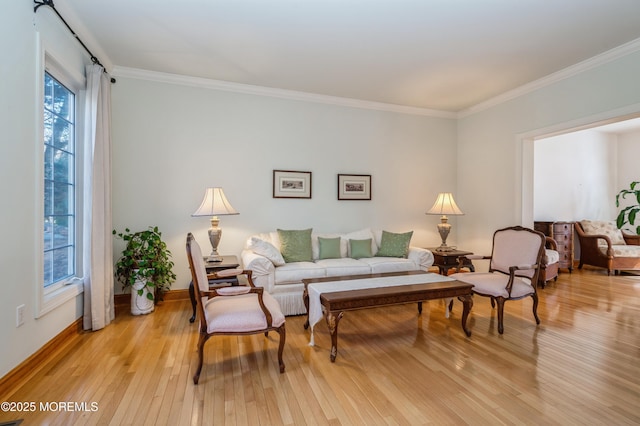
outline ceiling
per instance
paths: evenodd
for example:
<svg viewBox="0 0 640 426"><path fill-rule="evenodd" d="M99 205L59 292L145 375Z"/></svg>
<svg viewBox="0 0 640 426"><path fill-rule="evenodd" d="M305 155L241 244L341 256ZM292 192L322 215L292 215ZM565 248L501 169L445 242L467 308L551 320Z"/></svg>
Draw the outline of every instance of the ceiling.
<svg viewBox="0 0 640 426"><path fill-rule="evenodd" d="M56 7L108 70L130 68L329 96L450 112L459 112L622 45L640 38L640 0L142 0L55 0Z"/></svg>

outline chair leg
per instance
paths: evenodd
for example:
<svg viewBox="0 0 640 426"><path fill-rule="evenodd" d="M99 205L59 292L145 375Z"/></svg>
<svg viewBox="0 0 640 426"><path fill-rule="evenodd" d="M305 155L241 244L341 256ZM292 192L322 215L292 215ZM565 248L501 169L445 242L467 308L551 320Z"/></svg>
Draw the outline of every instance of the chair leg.
<svg viewBox="0 0 640 426"><path fill-rule="evenodd" d="M200 334L198 345L198 355L199 359L197 368L193 378L194 384L198 384L201 371L203 366L204 344L208 340L208 336L204 335L205 334Z"/></svg>
<svg viewBox="0 0 640 426"><path fill-rule="evenodd" d="M534 317L536 321L536 324L540 325L540 320L537 313L538 302L538 298L537 293L533 293L531 296L533 300L533 311Z"/></svg>
<svg viewBox="0 0 640 426"><path fill-rule="evenodd" d="M499 334L503 334L504 330L503 320L504 318L504 307L505 299L502 297L498 297L494 299L496 299L498 310L497 308L498 314L498 328ZM493 302L494 298L492 298L492 302Z"/></svg>
<svg viewBox="0 0 640 426"><path fill-rule="evenodd" d="M285 369L285 365L282 358L283 352L284 347L286 339L286 333L285 324L284 324L276 330L279 334L280 335L279 342L278 355L278 359L280 371L280 373L284 373Z"/></svg>
<svg viewBox="0 0 640 426"><path fill-rule="evenodd" d="M495 306L496 302L494 297L491 297L491 307L494 308L495 308Z"/></svg>

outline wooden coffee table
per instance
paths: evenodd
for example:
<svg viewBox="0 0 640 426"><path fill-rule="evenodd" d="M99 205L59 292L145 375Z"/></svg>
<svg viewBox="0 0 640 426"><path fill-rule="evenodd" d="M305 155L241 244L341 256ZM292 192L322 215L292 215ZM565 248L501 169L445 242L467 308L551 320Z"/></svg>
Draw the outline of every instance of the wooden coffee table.
<svg viewBox="0 0 640 426"><path fill-rule="evenodd" d="M332 345L330 355L331 362L335 362L337 351L338 323L344 315L344 311L417 302L419 314L422 310L422 302L426 300L457 297L463 303L462 324L462 329L469 338L471 332L467 327L467 319L473 305L472 294L472 285L455 280L431 282L433 274L421 271L408 271L403 272L320 278L302 280L305 286L304 295L307 312L307 319L304 325L306 330L309 326L309 286L315 284L356 280L369 280L375 278L388 278L397 281L403 279L398 277L406 277L413 284L377 287L324 292L320 293L320 302L325 312L325 317L331 336ZM425 283L414 283L423 279Z"/></svg>

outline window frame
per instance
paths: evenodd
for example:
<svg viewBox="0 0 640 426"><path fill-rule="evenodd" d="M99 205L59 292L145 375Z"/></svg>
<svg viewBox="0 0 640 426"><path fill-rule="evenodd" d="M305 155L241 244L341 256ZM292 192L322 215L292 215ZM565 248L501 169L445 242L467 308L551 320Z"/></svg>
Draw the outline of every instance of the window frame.
<svg viewBox="0 0 640 426"><path fill-rule="evenodd" d="M73 72L53 55L44 49L40 49L40 63L38 67L36 91L37 118L38 130L36 135L37 147L36 154L37 168L39 175L36 182L38 186L36 206L38 212L37 216L36 233L38 252L36 258L37 265L36 282L36 301L35 318L39 318L82 293L84 289L83 268L83 167L84 147L83 138L84 106L83 101L86 83L84 76ZM44 180L44 89L45 71L73 93L75 98L74 161L74 178L75 194L74 198L75 230L74 235L75 255L75 274L62 280L45 287L44 276L44 193L45 189Z"/></svg>

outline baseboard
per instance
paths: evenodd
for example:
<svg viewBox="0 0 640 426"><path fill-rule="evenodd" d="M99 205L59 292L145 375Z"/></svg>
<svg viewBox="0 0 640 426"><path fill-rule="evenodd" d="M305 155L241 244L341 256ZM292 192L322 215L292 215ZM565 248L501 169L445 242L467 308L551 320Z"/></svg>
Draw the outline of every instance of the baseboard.
<svg viewBox="0 0 640 426"><path fill-rule="evenodd" d="M186 300L190 298L189 291L188 289L180 289L176 290L170 290L165 293L163 297L163 301L167 301ZM114 304L116 308L126 306L130 304L131 295L128 293L124 294L118 294L114 295Z"/></svg>
<svg viewBox="0 0 640 426"><path fill-rule="evenodd" d="M118 307L128 305L130 302L131 295L129 294L117 294L115 295L114 296L114 305L117 309Z"/></svg>
<svg viewBox="0 0 640 426"><path fill-rule="evenodd" d="M13 392L25 382L38 373L42 365L51 358L53 354L67 346L71 343L73 338L79 336L83 331L83 318L80 317L24 361L0 379L0 401L7 401Z"/></svg>
<svg viewBox="0 0 640 426"><path fill-rule="evenodd" d="M164 298L163 296L164 301L186 300L190 299L189 290L187 289L180 289L176 290L171 290L164 294Z"/></svg>

